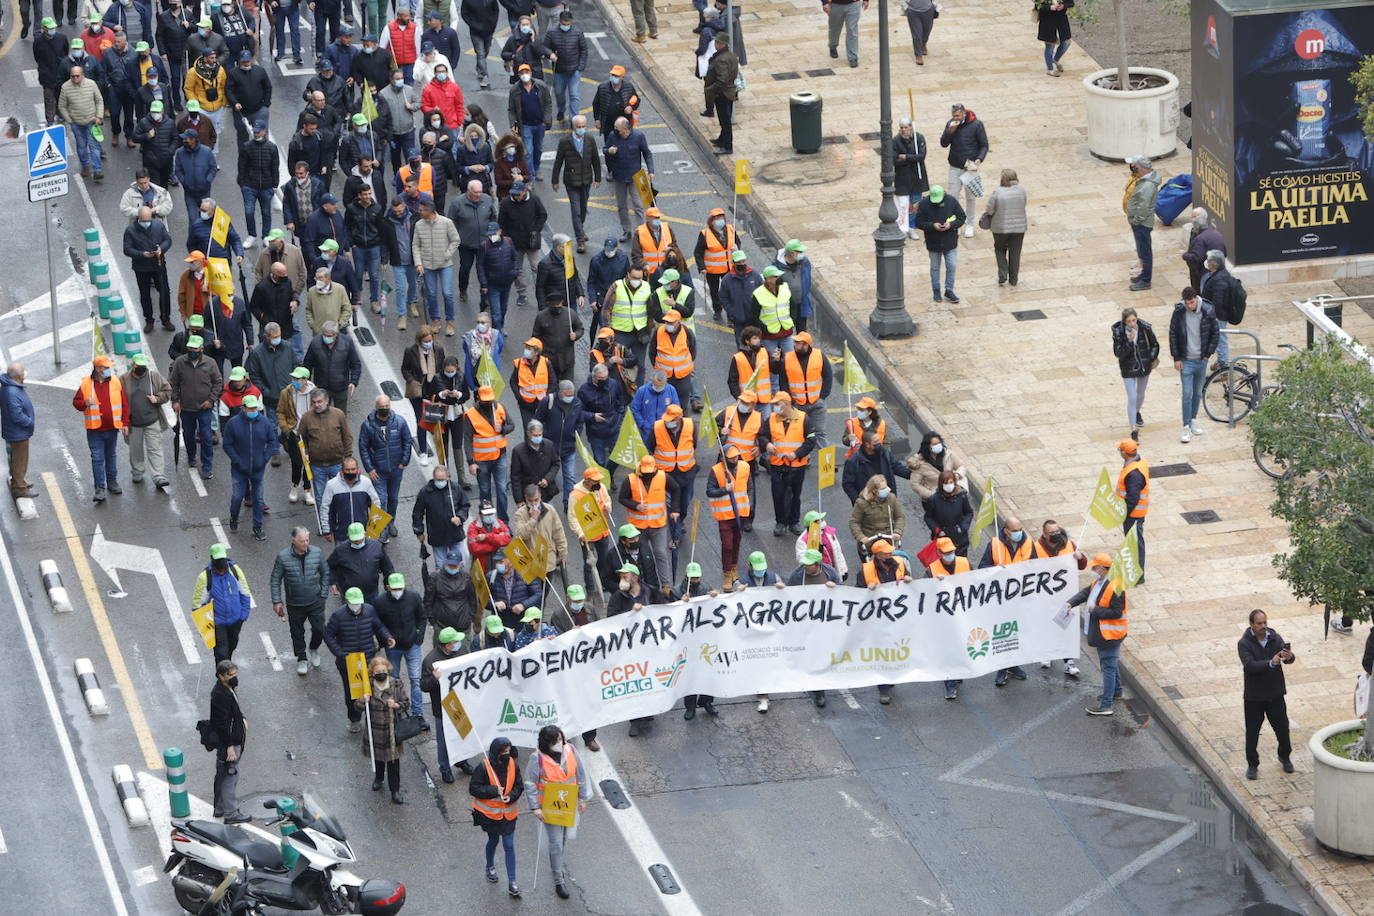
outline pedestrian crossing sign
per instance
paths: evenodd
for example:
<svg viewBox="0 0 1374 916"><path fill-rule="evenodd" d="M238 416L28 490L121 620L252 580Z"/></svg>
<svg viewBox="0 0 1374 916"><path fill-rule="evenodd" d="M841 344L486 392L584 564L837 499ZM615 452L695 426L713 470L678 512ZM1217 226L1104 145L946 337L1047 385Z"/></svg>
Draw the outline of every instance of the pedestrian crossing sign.
<svg viewBox="0 0 1374 916"><path fill-rule="evenodd" d="M27 145L29 172L31 178L65 171L67 166L66 139L66 128L61 125L55 125L28 132L27 137Z"/></svg>

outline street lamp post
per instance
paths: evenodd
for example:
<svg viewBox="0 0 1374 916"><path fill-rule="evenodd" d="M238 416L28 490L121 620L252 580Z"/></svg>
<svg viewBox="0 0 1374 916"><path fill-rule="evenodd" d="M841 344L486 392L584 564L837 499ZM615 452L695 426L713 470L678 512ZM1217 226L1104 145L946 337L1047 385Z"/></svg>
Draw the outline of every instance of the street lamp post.
<svg viewBox="0 0 1374 916"><path fill-rule="evenodd" d="M881 184L882 200L878 212L880 223L874 232L877 291L876 306L869 318L869 330L877 339L910 337L917 333L916 325L906 309L904 298L904 248L907 233L897 225L897 210L894 197L894 166L891 146L892 134L891 96L887 0L877 0L879 21Z"/></svg>

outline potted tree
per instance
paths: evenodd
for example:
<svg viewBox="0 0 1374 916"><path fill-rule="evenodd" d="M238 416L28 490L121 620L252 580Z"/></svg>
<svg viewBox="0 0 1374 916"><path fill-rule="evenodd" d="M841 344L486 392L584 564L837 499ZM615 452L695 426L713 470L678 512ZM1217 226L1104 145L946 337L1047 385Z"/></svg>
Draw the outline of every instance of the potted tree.
<svg viewBox="0 0 1374 916"><path fill-rule="evenodd" d="M1273 557L1280 576L1298 598L1326 606L1328 615L1370 621L1374 606L1370 572L1374 567L1374 376L1367 358L1351 359L1333 338L1282 362L1278 370L1279 390L1265 399L1252 414L1251 429L1256 449L1274 458L1287 472L1275 481L1271 511L1288 525L1288 551ZM1308 742L1313 760L1314 835L1326 847L1348 854L1374 855L1374 736L1366 727L1367 719L1353 718L1318 729Z"/></svg>
<svg viewBox="0 0 1374 916"><path fill-rule="evenodd" d="M1116 42L1115 66L1088 74L1081 81L1087 93L1087 132L1089 151L1098 158L1119 162L1130 156L1143 155L1158 159L1176 151L1176 131L1179 121L1179 80L1166 70L1128 65L1128 20L1125 0L1111 0ZM1070 12L1073 18L1084 25L1097 20L1101 0L1078 0ZM1189 9L1186 0L1173 0L1165 5L1171 12Z"/></svg>

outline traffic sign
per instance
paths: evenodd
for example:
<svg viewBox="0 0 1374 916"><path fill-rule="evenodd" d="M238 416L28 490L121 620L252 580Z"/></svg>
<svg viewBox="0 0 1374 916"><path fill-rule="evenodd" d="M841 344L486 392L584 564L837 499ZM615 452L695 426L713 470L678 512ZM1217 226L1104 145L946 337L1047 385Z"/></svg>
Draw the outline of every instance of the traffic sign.
<svg viewBox="0 0 1374 916"><path fill-rule="evenodd" d="M29 174L31 178L64 171L67 166L67 142L65 126L57 125L37 129L27 134L27 148L29 168Z"/></svg>
<svg viewBox="0 0 1374 916"><path fill-rule="evenodd" d="M30 178L28 184L28 195L30 202L38 202L67 195L69 191L69 175L65 172L38 178Z"/></svg>

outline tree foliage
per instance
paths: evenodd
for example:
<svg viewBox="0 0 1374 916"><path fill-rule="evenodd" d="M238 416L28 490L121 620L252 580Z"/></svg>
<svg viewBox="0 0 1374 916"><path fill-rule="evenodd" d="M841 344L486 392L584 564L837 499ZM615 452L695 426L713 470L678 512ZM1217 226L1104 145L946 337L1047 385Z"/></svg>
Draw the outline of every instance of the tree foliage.
<svg viewBox="0 0 1374 916"><path fill-rule="evenodd" d="M1369 55L1363 59L1360 66L1351 73L1350 80L1355 89L1355 101L1360 113L1364 135L1369 142L1374 142L1374 55Z"/></svg>
<svg viewBox="0 0 1374 916"><path fill-rule="evenodd" d="M1280 364L1277 375L1280 390L1266 398L1251 416L1251 433L1258 447L1285 462L1290 472L1274 484L1275 498L1270 510L1287 524L1290 550L1274 556L1274 564L1297 597L1357 619L1370 620L1374 606L1374 482L1374 374L1367 363L1349 358L1333 338Z"/></svg>

